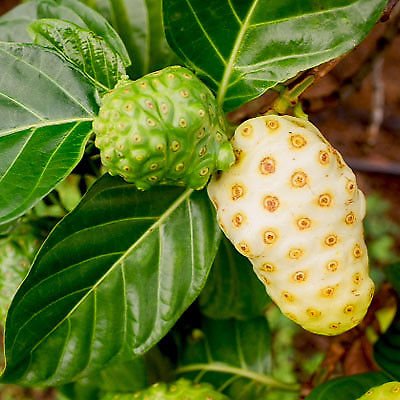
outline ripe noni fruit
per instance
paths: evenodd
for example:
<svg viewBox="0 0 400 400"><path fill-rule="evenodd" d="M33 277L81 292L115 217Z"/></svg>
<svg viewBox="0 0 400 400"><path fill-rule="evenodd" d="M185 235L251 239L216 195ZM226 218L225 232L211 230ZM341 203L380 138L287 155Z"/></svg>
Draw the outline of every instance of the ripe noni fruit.
<svg viewBox="0 0 400 400"><path fill-rule="evenodd" d="M286 315L309 331L326 335L339 334L357 325L364 316L373 296L374 285L368 274L368 261L367 250L364 242L362 221L365 215L365 197L358 189L354 175L340 155L311 123L295 117L269 115L251 119L243 123L237 128L232 141L237 160L234 166L226 172L214 176L208 187L209 196L217 210L218 221L223 231L241 253L249 258L258 277L264 284L269 295Z"/></svg>
<svg viewBox="0 0 400 400"><path fill-rule="evenodd" d="M196 384L184 379L181 379L172 384L158 383L143 391L133 394L114 394L116 395L109 394L104 397L103 400L230 400L226 396L214 390L210 384L206 383Z"/></svg>
<svg viewBox="0 0 400 400"><path fill-rule="evenodd" d="M225 133L226 128L222 110L218 106L212 93L190 70L179 66L172 66L145 76L135 81L122 81L110 92L103 97L98 117L94 121L93 128L96 135L95 144L100 150L102 164L111 175L120 175L128 182L135 183L139 189L148 189L154 185L163 184L187 186L197 190L205 186L214 171L227 169L235 161L232 148Z"/></svg>
<svg viewBox="0 0 400 400"><path fill-rule="evenodd" d="M357 400L400 400L400 382L389 382L384 384L370 389L361 397Z"/></svg>

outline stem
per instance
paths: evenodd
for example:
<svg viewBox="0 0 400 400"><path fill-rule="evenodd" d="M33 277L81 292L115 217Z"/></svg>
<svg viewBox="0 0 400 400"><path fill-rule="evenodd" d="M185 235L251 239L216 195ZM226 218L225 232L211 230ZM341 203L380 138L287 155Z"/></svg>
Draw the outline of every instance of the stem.
<svg viewBox="0 0 400 400"><path fill-rule="evenodd" d="M299 391L300 387L298 384L288 383L282 382L268 375L261 374L251 371L229 366L225 364L220 363L216 363L206 364L199 363L179 368L175 371L179 374L201 370L216 372L225 373L236 375L250 379L268 386L272 388L281 389L288 391L295 392Z"/></svg>

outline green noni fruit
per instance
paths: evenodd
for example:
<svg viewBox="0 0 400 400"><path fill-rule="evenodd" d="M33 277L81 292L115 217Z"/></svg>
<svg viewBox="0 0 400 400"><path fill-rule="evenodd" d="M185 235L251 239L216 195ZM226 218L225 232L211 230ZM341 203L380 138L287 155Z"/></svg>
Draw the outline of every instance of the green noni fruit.
<svg viewBox="0 0 400 400"><path fill-rule="evenodd" d="M389 382L382 385L374 387L370 389L362 396L357 400L400 400L400 382Z"/></svg>
<svg viewBox="0 0 400 400"><path fill-rule="evenodd" d="M135 81L122 81L111 91L103 97L98 117L94 121L93 128L96 135L95 144L100 150L102 164L111 175L120 175L128 182L134 183L140 189L145 190L154 185L164 184L169 185L187 186L194 189L204 188L214 170L226 170L234 161L234 154L225 132L226 128L223 114L210 90L188 69L178 66L172 66L145 76Z"/></svg>
<svg viewBox="0 0 400 400"><path fill-rule="evenodd" d="M28 225L22 225L5 237L0 237L0 325L3 325L8 308L12 298L18 287L24 278L39 247L40 241L32 228Z"/></svg>
<svg viewBox="0 0 400 400"><path fill-rule="evenodd" d="M230 400L226 396L214 390L212 386L206 383L196 384L184 379L181 379L172 384L158 383L143 391L133 394L109 394L104 397L103 400Z"/></svg>

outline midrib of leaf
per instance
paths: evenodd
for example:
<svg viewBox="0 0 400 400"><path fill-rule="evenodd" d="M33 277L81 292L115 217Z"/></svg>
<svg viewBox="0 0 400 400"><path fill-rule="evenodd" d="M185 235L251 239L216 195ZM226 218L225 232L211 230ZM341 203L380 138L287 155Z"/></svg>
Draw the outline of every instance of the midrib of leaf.
<svg viewBox="0 0 400 400"><path fill-rule="evenodd" d="M38 114L34 111L27 107L22 103L15 99L9 96L4 93L0 93L0 96L2 96L9 100L21 108L25 110L34 116L38 119L42 121L45 119L40 115Z"/></svg>
<svg viewBox="0 0 400 400"><path fill-rule="evenodd" d="M229 80L232 73L233 67L245 34L250 24L250 21L256 8L258 4L259 0L254 0L254 1L247 14L241 26L233 48L224 72L223 77L221 81L217 95L217 101L220 106L222 106L227 90L228 90Z"/></svg>
<svg viewBox="0 0 400 400"><path fill-rule="evenodd" d="M192 189L188 189L180 195L162 215L154 224L150 226L136 242L125 252L123 256L116 261L110 268L91 288L82 298L61 321L54 326L46 335L33 346L31 352L34 352L36 348L38 348L42 342L48 338L64 321L70 318L75 311L98 287L107 277L113 270L123 264L123 262L131 253L144 239L161 226L164 221L185 201L187 201L190 196L194 190ZM12 347L13 347L15 342L14 340ZM56 300L59 301L60 299Z"/></svg>
<svg viewBox="0 0 400 400"><path fill-rule="evenodd" d="M38 129L46 127L71 123L76 122L86 122L94 120L94 116L90 117L83 117L66 119L58 120L41 120L41 123L25 125L26 126L18 126L18 127L3 131L0 130L0 139L11 134L31 129Z"/></svg>
<svg viewBox="0 0 400 400"><path fill-rule="evenodd" d="M69 98L82 109L88 113L90 115L92 115L92 111L89 110L82 104L70 93L65 88L58 84L59 83L42 71L35 66L26 62L23 58L18 57L11 53L6 51L0 47L0 51L4 53L27 66L37 72L46 79L59 89Z"/></svg>

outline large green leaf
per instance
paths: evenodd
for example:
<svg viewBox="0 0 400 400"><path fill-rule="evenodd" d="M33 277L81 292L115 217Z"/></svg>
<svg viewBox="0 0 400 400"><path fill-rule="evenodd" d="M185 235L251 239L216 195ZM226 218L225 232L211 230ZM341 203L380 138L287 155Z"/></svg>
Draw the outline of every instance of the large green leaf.
<svg viewBox="0 0 400 400"><path fill-rule="evenodd" d="M129 56L123 42L119 36L104 17L89 7L76 0L32 0L29 2L18 6L0 18L0 40L6 41L23 42L31 42L31 39L27 32L29 24L37 19L46 18L50 18L64 20L74 23L80 27L88 29L105 40L121 58L125 66L129 66L131 64Z"/></svg>
<svg viewBox="0 0 400 400"><path fill-rule="evenodd" d="M219 249L206 285L199 298L201 311L210 318L225 319L233 318L246 319L262 315L270 301L264 287L254 273L251 263L237 251L228 239L224 238Z"/></svg>
<svg viewBox="0 0 400 400"><path fill-rule="evenodd" d="M33 22L29 27L29 29L34 37L34 42L39 45L52 48L57 51L86 75L100 91L107 91L113 88L121 77L126 73L123 62L119 55L113 50L103 38L86 29L81 28L77 25L70 22L54 19L40 19Z"/></svg>
<svg viewBox="0 0 400 400"><path fill-rule="evenodd" d="M286 0L210 0L205 3L203 0L164 0L165 23L168 41L174 50L214 88L219 102L226 110L230 110L256 97L275 85L296 75L297 73L336 57L348 51L364 38L378 18L387 0L328 0L322 1Z"/></svg>
<svg viewBox="0 0 400 400"><path fill-rule="evenodd" d="M132 78L137 78L148 73L178 62L177 56L173 53L166 40L163 25L161 0L84 0L84 2L94 8L107 18L120 35L124 42L131 57L134 62L134 68L132 72Z"/></svg>
<svg viewBox="0 0 400 400"><path fill-rule="evenodd" d="M400 311L399 309L390 327L384 334L380 336L374 347L374 357L378 365L397 380L400 380Z"/></svg>
<svg viewBox="0 0 400 400"><path fill-rule="evenodd" d="M51 190L62 179L69 174L82 156L85 143L91 132L91 121L97 111L96 92L93 86L74 68L56 54L37 46L26 44L0 43L0 69L1 73L0 90L0 224L5 223L23 214Z"/></svg>
<svg viewBox="0 0 400 400"><path fill-rule="evenodd" d="M383 384L392 380L387 376L380 372L374 372L370 373L360 374L350 376L337 378L316 387L306 399L307 400L354 400L361 396L372 387Z"/></svg>
<svg viewBox="0 0 400 400"><path fill-rule="evenodd" d="M233 399L247 400L256 399L269 388L275 388L296 389L294 385L283 383L269 375L271 368L271 336L267 320L262 317L242 321L234 319L228 320L217 320L205 319L201 332L196 330L188 340L178 372L191 379L198 380L204 379L205 381L213 383L215 387L224 388L224 392Z"/></svg>
<svg viewBox="0 0 400 400"><path fill-rule="evenodd" d="M163 187L144 192L137 191L133 185L107 175L95 184L76 209L64 218L45 241L26 279L15 296L7 317L5 338L6 368L2 379L7 382L54 384L72 381L101 368L116 357L130 357L144 353L165 335L182 313L197 297L205 282L219 243L220 233L212 207L205 192L196 192L170 187Z"/></svg>

